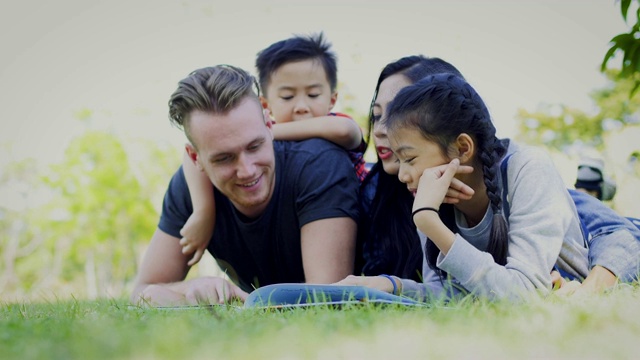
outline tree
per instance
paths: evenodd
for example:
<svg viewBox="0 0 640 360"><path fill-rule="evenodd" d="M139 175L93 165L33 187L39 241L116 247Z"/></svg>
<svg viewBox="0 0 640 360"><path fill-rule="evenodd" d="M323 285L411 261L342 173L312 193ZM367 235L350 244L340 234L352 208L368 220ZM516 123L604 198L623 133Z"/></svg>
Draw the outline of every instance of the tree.
<svg viewBox="0 0 640 360"><path fill-rule="evenodd" d="M621 69L619 76L622 78L629 78L634 79L634 84L629 94L631 98L640 87L640 7L636 9L635 23L628 33L619 34L613 37L610 41L611 46L605 54L601 67L601 72L606 72L607 65L614 55L620 51L623 55ZM628 14L632 1L630 0L620 0L620 5L621 15L626 23L628 20ZM635 1L640 5L640 0Z"/></svg>
<svg viewBox="0 0 640 360"><path fill-rule="evenodd" d="M610 206L621 213L630 216L637 216L640 206L637 202L638 195L637 191L640 187L640 167L637 160L640 153L640 144L637 140L640 135L640 97L629 97L630 90L636 86L636 79L619 76L619 70L607 70L605 74L609 82L604 88L593 91L590 95L597 106L597 114L592 114L560 104L552 105L543 105L534 113L519 108L517 118L519 130L518 139L526 143L543 145L549 148L554 159L569 187L575 180L577 165L576 158L583 156L595 156L605 159L605 172L616 180L618 187L617 194Z"/></svg>
<svg viewBox="0 0 640 360"><path fill-rule="evenodd" d="M70 142L62 162L52 165L46 175L38 171L34 160L30 159L8 165L0 175L0 188L10 187L12 192L19 194L12 204L19 204L21 208L0 203L0 297L42 296L52 292L56 294L72 294L77 297L120 296L133 279L138 261L157 224L159 206L168 181L180 162L181 157L175 148L163 148L154 143L129 141L125 143L115 134L98 131L88 131ZM43 200L32 206L24 206L37 190L48 196L34 196ZM128 155L124 145L137 156L135 161Z"/></svg>
<svg viewBox="0 0 640 360"><path fill-rule="evenodd" d="M50 209L59 213L59 219L52 224L51 234L60 241L69 240L69 251L66 258L63 276L69 279L79 272L84 272L88 297L95 297L109 291L109 285L120 287L135 274L138 253L136 244L142 241L146 242L156 226L157 214L150 200L150 195L142 186L131 170L128 157L121 143L114 135L102 132L91 131L72 141L66 151L64 161L52 167L52 172L45 180L56 192L56 196L50 205Z"/></svg>
<svg viewBox="0 0 640 360"><path fill-rule="evenodd" d="M0 207L0 235L0 260L0 292L7 290L15 292L18 288L30 287L35 281L41 277L41 268L31 261L32 254L43 245L44 239L38 226L34 226L33 219L38 216L36 211L29 209L28 204L31 196L38 192L39 183L34 159L26 159L6 165L0 177L0 187L9 191L14 197L9 199L5 198ZM48 260L40 258L39 263Z"/></svg>

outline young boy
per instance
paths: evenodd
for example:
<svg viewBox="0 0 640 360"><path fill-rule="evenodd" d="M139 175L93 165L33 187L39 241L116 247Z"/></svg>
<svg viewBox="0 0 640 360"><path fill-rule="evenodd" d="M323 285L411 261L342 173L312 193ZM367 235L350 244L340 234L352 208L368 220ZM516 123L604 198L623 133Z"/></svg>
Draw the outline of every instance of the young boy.
<svg viewBox="0 0 640 360"><path fill-rule="evenodd" d="M337 100L337 72L336 57L321 34L306 36L297 36L274 43L257 54L256 64L260 87L263 93L260 100L265 111L265 117L269 116L276 121L272 126L274 140L284 140L299 141L317 137L333 142L349 151L358 178L362 181L367 173L363 156L366 146L361 129L355 121L347 115L339 113L330 113ZM193 212L181 231L180 245L184 254L195 254L188 264L192 266L200 260L213 233L215 222L215 206L212 186L208 178L197 169L185 152L183 167L193 206Z"/></svg>

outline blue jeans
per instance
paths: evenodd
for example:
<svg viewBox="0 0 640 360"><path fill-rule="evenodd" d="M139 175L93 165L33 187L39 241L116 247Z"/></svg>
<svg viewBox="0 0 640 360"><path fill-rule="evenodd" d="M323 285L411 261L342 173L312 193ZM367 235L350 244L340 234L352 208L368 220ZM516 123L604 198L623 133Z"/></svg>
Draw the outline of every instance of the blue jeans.
<svg viewBox="0 0 640 360"><path fill-rule="evenodd" d="M613 273L623 282L630 282L638 279L640 268L640 230L628 219L618 214L595 198L587 194L573 190L569 190L578 210L578 214L583 226L583 231L586 231L587 246L589 247L588 259L590 268L596 265L604 267Z"/></svg>

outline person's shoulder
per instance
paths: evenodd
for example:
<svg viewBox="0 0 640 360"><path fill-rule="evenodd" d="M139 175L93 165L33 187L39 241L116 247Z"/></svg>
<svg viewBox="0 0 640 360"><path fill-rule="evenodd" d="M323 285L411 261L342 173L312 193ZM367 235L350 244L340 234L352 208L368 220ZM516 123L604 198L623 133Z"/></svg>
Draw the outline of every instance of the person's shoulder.
<svg viewBox="0 0 640 360"><path fill-rule="evenodd" d="M548 163L551 159L549 153L544 149L540 147L525 144L521 144L515 143L511 140L508 150L508 155L510 159L508 164L520 164L522 165L530 163Z"/></svg>
<svg viewBox="0 0 640 360"><path fill-rule="evenodd" d="M181 164L176 171L174 173L171 178L170 183L170 189L172 189L176 187L181 187L186 186L186 178L184 174L183 167Z"/></svg>
<svg viewBox="0 0 640 360"><path fill-rule="evenodd" d="M537 181L546 181L542 179L552 178L558 171L550 155L546 149L537 146L522 144L512 144L509 146L508 155L509 157L507 169L508 169L509 178L514 179L524 177L530 177L538 179Z"/></svg>

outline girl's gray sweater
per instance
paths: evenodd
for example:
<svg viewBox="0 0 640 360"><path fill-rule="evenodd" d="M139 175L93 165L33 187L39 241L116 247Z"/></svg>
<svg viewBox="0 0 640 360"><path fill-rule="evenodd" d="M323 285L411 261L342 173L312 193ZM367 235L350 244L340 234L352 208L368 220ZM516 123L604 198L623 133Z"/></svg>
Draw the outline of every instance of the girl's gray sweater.
<svg viewBox="0 0 640 360"><path fill-rule="evenodd" d="M535 290L545 294L551 291L551 271L555 265L564 272L575 277L584 278L588 272L588 250L585 246L577 211L564 183L548 154L539 149L515 144L511 140L507 154L512 154L507 169L508 199L510 207L508 220L509 230L508 256L506 265L498 265L486 250L494 211L489 206L482 221L474 227L469 228L463 215L456 210L456 221L459 231L451 248L447 255L439 254L436 266L449 274L450 281L441 281L439 276L423 261L423 283L402 279L403 294L425 300L432 297L449 297L468 292L491 299L510 298L517 299ZM424 249L426 237L420 233ZM502 179L499 183L502 189Z"/></svg>

